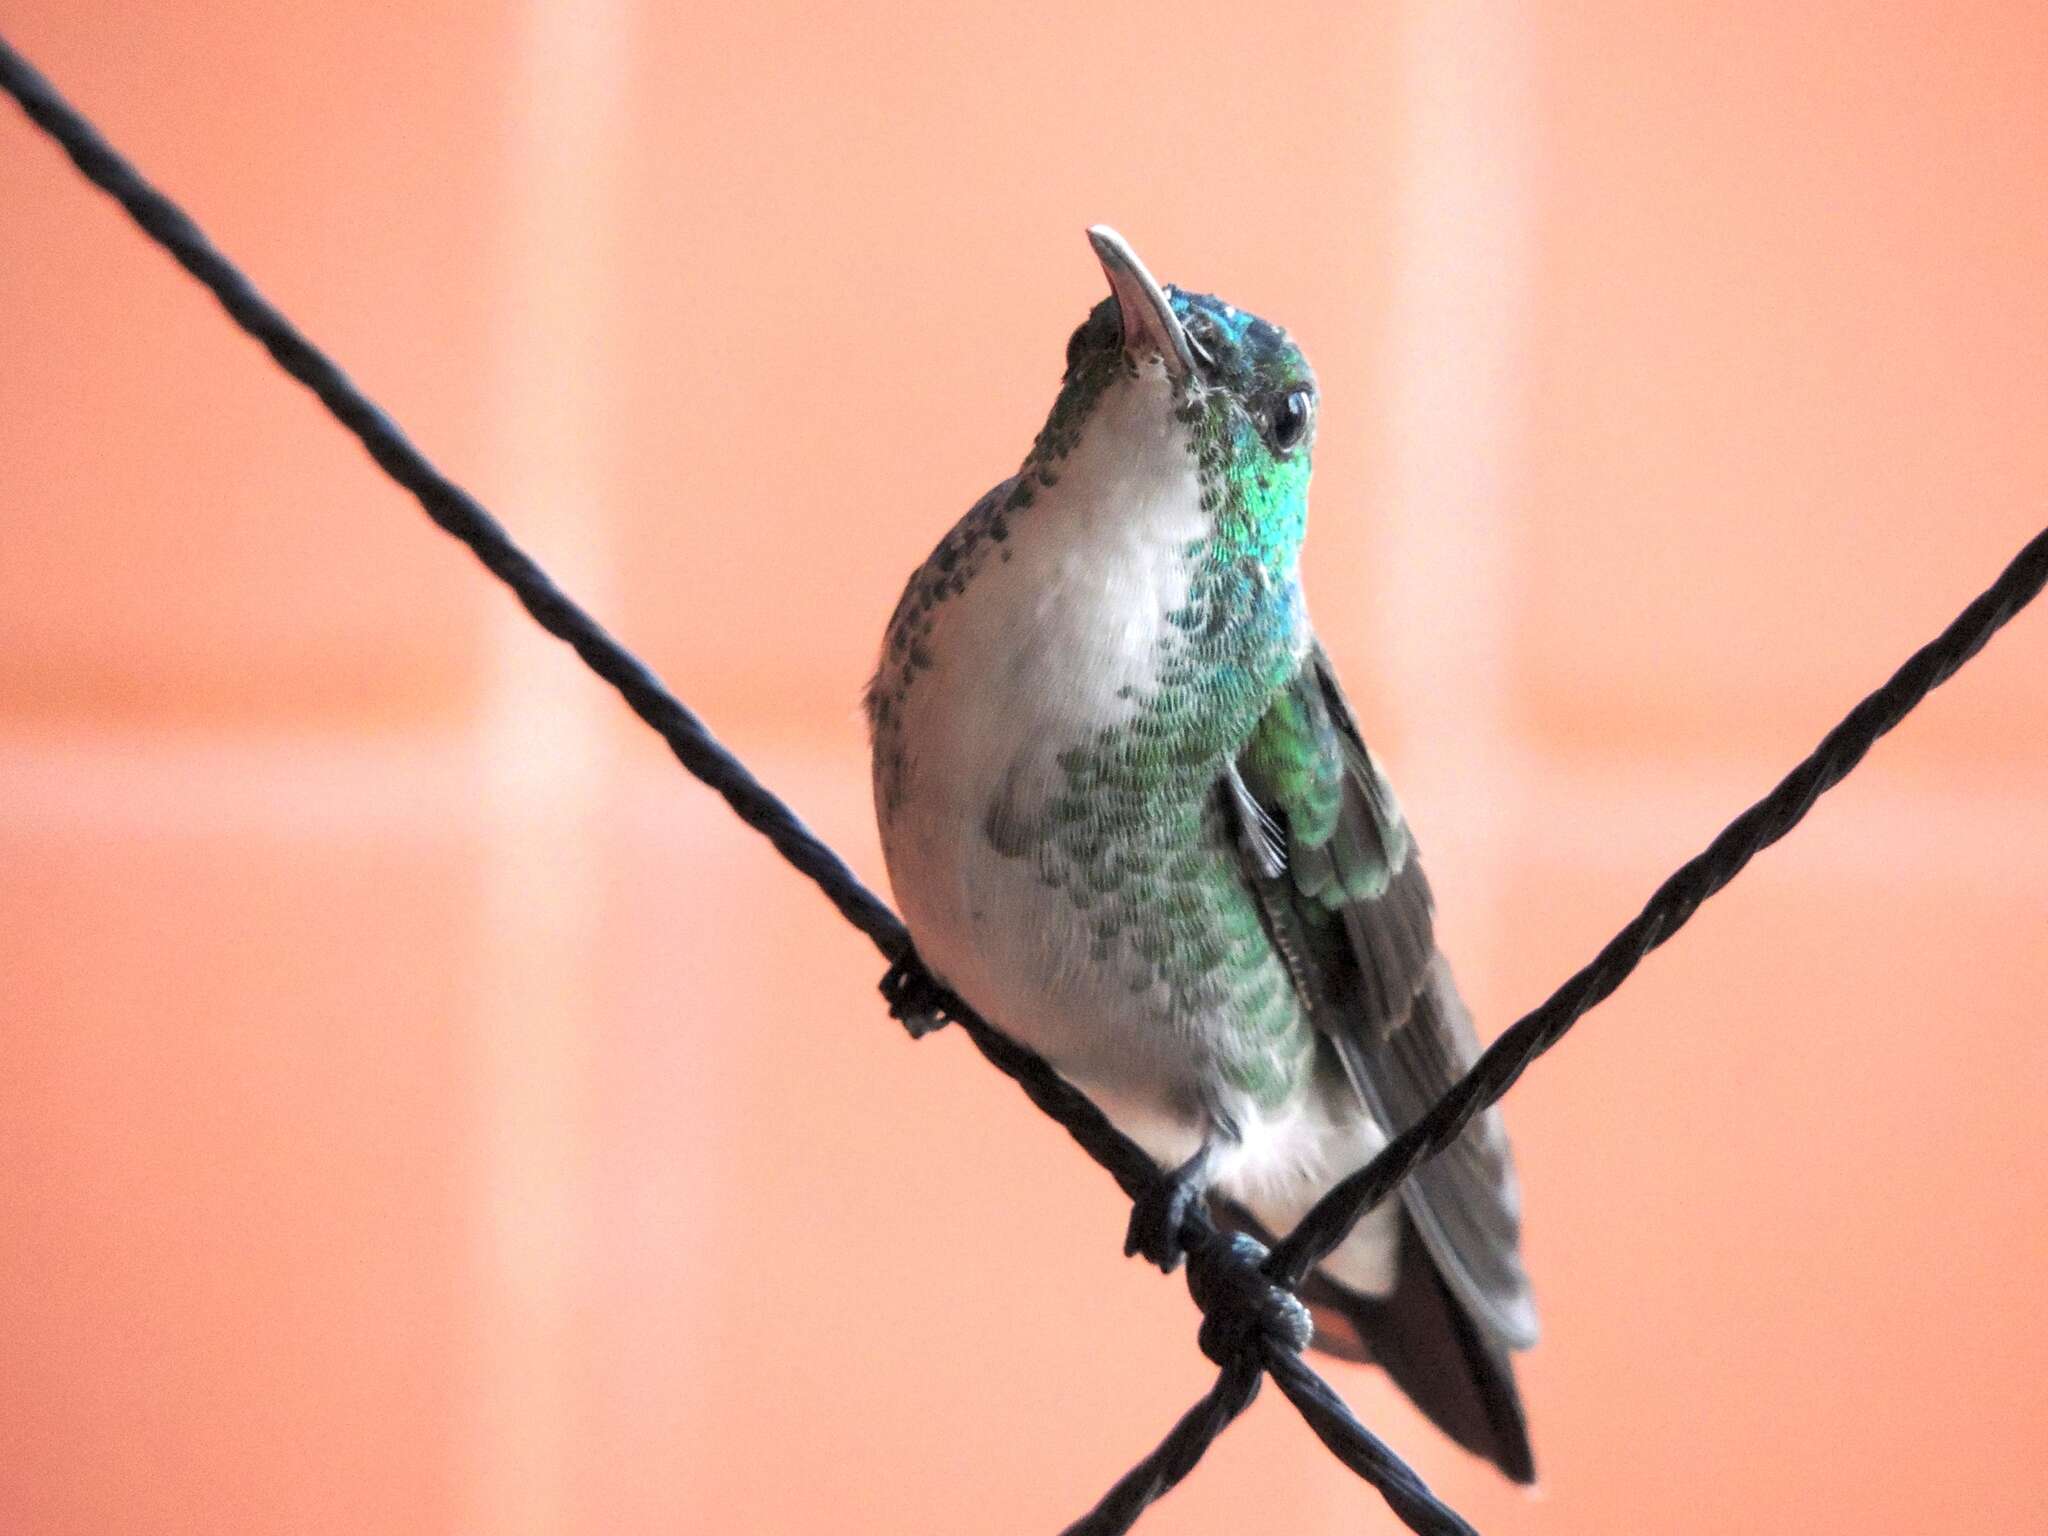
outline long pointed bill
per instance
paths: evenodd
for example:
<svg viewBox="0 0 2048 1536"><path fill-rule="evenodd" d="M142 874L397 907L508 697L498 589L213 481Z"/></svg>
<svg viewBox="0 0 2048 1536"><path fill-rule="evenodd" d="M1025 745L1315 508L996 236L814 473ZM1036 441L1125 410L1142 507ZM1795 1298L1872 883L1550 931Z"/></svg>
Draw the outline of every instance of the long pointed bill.
<svg viewBox="0 0 2048 1536"><path fill-rule="evenodd" d="M1164 293L1123 238L1109 226L1099 225L1090 228L1087 235L1104 269L1120 311L1126 354L1140 367L1156 357L1173 379L1183 378L1193 370L1194 362L1187 335Z"/></svg>

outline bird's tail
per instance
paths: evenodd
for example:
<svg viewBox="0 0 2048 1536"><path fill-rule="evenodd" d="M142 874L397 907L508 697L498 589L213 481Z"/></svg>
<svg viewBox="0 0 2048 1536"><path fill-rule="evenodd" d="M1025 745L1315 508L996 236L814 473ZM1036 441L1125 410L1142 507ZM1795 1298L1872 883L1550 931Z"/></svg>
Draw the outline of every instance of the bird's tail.
<svg viewBox="0 0 2048 1536"><path fill-rule="evenodd" d="M1367 1297L1316 1271L1304 1284L1300 1293L1316 1322L1312 1347L1340 1358L1377 1364L1443 1433L1520 1485L1535 1482L1535 1467L1523 1409L1508 1354L1484 1338L1444 1283L1419 1233L1403 1212L1395 1286L1385 1297ZM1270 1242L1254 1220L1231 1202L1219 1202L1218 1217Z"/></svg>

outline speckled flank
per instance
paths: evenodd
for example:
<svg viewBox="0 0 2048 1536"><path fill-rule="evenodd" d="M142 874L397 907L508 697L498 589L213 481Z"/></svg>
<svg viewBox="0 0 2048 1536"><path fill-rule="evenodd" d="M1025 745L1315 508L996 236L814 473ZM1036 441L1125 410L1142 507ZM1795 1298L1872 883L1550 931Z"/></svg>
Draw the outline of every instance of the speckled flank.
<svg viewBox="0 0 2048 1536"><path fill-rule="evenodd" d="M1209 298L1174 291L1170 299L1207 361L1199 375L1182 383L1174 410L1196 462L1206 534L1185 545L1188 600L1160 617L1148 685L1123 690L1130 712L1057 753L1061 784L1037 814L1022 815L998 792L982 830L998 854L1033 861L1042 880L1088 916L1093 963L1138 993L1161 997L1171 1018L1203 1021L1224 1083L1263 1108L1293 1093L1310 1064L1314 1034L1244 876L1217 785L1298 670L1310 638L1298 579L1310 465L1307 445L1278 454L1264 440L1259 413L1270 396L1311 380L1300 354L1277 329ZM886 815L902 796L906 749L899 730L903 700L924 667L933 608L966 592L1012 517L1028 516L1035 487L1052 486L1103 392L1126 367L1113 303L1105 301L1072 338L1066 384L1022 471L969 513L914 577L898 608L870 701L876 736L878 791Z"/></svg>
<svg viewBox="0 0 2048 1536"><path fill-rule="evenodd" d="M910 579L888 626L883 657L866 695L876 753L878 798L885 815L900 808L904 788L907 746L901 732L903 702L919 673L932 664L928 649L936 606L965 592L994 549L1003 561L1011 557L1005 545L1015 519L1028 516L1038 492L1057 484L1059 465L1072 451L1102 392L1126 368L1120 350L1082 343L1108 310L1112 339L1115 325L1113 308L1105 305L1092 314L1070 343L1067 374L1055 405L1018 474L993 488L951 529Z"/></svg>
<svg viewBox="0 0 2048 1536"><path fill-rule="evenodd" d="M929 649L934 611L938 605L965 592L992 549L998 549L1010 538L1010 497L1021 484L1021 477L994 487L952 528L905 587L888 629L882 661L865 695L875 747L878 802L884 814L892 814L901 806L906 774L906 752L901 719L904 700L920 673L933 665Z"/></svg>

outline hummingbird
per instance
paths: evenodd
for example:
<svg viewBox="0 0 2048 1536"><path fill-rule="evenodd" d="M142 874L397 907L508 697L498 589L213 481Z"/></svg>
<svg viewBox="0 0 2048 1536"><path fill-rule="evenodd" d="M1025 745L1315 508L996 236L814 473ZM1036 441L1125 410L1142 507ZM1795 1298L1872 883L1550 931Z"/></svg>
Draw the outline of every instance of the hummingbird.
<svg viewBox="0 0 2048 1536"><path fill-rule="evenodd" d="M1433 933L1433 900L1410 828L1310 622L1299 573L1320 397L1307 359L1284 330L1215 297L1157 283L1121 235L1102 225L1087 233L1111 290L1069 338L1061 390L1019 471L982 496L908 579L867 694L875 800L888 875L920 960L933 978L1082 1088L1169 1175L1133 1209L1126 1250L1174 1268L1181 1215L1203 1199L1221 1222L1268 1242L1432 1105L1477 1057L1476 1032ZM1318 1350L1379 1366L1443 1432L1520 1484L1534 1480L1533 1453L1509 1355L1535 1343L1537 1318L1520 1250L1520 1192L1502 1123L1491 1110L1363 1220L1304 1284Z"/></svg>

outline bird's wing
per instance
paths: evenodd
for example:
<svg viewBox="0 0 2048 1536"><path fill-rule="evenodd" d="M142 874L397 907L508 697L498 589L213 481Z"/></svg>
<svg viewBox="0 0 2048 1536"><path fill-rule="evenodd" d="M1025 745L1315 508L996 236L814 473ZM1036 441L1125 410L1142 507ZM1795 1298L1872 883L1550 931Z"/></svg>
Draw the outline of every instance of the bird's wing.
<svg viewBox="0 0 2048 1536"><path fill-rule="evenodd" d="M1364 1105L1391 1135L1419 1119L1478 1055L1477 1037L1433 936L1432 899L1407 824L1336 682L1327 658L1318 645L1273 703L1224 784L1240 833L1245 872L1260 895L1275 943L1281 949L1318 1030L1329 1038ZM1535 1310L1519 1252L1520 1200L1508 1145L1497 1111L1476 1118L1452 1147L1420 1168L1402 1187L1403 1199L1448 1285L1489 1336L1508 1348L1526 1348L1536 1337Z"/></svg>

